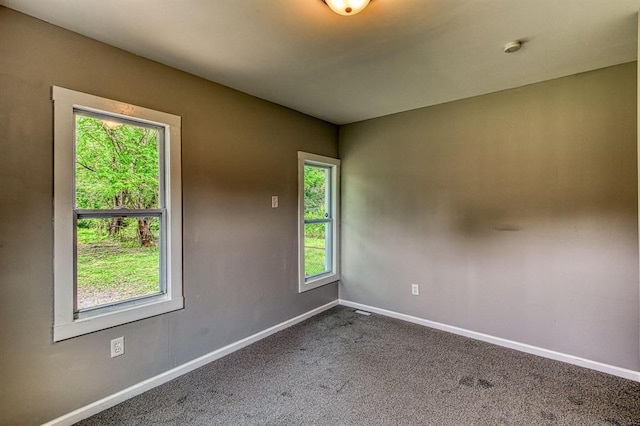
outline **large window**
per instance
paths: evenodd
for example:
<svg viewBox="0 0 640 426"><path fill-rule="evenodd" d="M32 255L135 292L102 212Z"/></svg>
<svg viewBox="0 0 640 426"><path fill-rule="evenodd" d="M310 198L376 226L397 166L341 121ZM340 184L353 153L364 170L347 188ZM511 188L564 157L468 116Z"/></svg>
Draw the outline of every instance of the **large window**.
<svg viewBox="0 0 640 426"><path fill-rule="evenodd" d="M54 293L55 300L54 339L56 341L183 308L181 275L180 128L180 117L57 87L53 87L55 132L54 137Z"/></svg>
<svg viewBox="0 0 640 426"><path fill-rule="evenodd" d="M339 249L339 170L340 160L307 153L299 152L299 249L300 269L299 288L300 292L312 289L339 279L338 253Z"/></svg>

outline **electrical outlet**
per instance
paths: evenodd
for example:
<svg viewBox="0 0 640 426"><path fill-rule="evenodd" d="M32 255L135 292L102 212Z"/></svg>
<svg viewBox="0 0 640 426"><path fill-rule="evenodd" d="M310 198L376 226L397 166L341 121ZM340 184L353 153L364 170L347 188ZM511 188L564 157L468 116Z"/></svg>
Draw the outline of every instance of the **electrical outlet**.
<svg viewBox="0 0 640 426"><path fill-rule="evenodd" d="M416 296L419 295L419 285L417 284L412 284L411 288L412 294L412 295Z"/></svg>
<svg viewBox="0 0 640 426"><path fill-rule="evenodd" d="M111 358L116 357L124 354L125 352L125 348L124 337L121 337L111 340Z"/></svg>
<svg viewBox="0 0 640 426"><path fill-rule="evenodd" d="M279 204L278 196L272 196L272 208L278 208Z"/></svg>

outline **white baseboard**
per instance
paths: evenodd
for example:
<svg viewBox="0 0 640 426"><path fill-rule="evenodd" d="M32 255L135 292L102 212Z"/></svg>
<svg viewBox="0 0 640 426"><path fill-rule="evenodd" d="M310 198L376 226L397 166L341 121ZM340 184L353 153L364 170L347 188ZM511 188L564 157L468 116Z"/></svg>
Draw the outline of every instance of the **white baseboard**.
<svg viewBox="0 0 640 426"><path fill-rule="evenodd" d="M416 317L396 312L375 307L340 299L338 304L398 319L455 334L483 341L505 347L551 359L602 372L638 382L640 382L640 371L636 371L610 365L534 346L497 337Z"/></svg>
<svg viewBox="0 0 640 426"><path fill-rule="evenodd" d="M338 300L331 302L245 338L202 356L165 372L129 387L123 390L50 421L42 426L68 426L118 404L124 401L176 378L198 368L278 332L338 305Z"/></svg>
<svg viewBox="0 0 640 426"><path fill-rule="evenodd" d="M532 354L564 362L640 382L640 371L630 370L526 344L500 338L477 332L371 306L340 299L326 304L231 344L202 356L123 390L50 421L42 426L69 426L104 410L198 368L238 350L327 310L339 304L437 329Z"/></svg>

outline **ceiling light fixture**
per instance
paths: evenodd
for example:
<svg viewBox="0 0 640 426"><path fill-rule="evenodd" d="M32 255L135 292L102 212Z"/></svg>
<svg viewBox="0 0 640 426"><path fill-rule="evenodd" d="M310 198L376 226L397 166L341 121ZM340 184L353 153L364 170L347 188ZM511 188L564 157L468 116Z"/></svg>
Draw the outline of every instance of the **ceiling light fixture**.
<svg viewBox="0 0 640 426"><path fill-rule="evenodd" d="M522 45L522 41L517 40L507 43L504 47L504 52L507 53L511 53L516 52L521 49Z"/></svg>
<svg viewBox="0 0 640 426"><path fill-rule="evenodd" d="M332 10L339 15L348 16L354 15L360 12L369 4L370 0L323 0L329 7Z"/></svg>

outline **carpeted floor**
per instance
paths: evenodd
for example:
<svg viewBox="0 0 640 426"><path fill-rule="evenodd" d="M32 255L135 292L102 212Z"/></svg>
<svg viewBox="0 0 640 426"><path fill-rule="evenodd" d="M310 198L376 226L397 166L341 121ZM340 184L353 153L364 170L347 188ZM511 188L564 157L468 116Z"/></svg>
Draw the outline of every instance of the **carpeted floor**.
<svg viewBox="0 0 640 426"><path fill-rule="evenodd" d="M363 316L346 307L337 307L85 420L80 425L322 425L640 425L640 384L627 380L377 315Z"/></svg>

